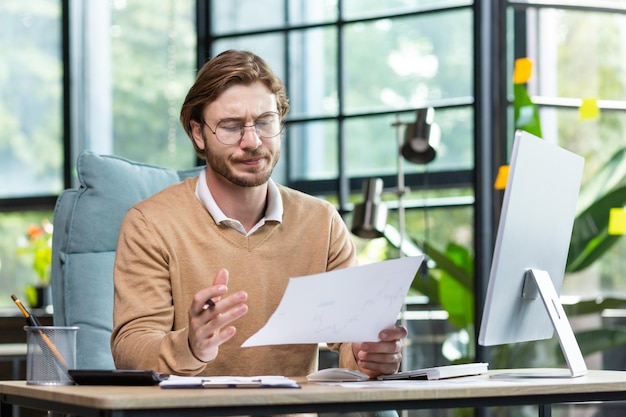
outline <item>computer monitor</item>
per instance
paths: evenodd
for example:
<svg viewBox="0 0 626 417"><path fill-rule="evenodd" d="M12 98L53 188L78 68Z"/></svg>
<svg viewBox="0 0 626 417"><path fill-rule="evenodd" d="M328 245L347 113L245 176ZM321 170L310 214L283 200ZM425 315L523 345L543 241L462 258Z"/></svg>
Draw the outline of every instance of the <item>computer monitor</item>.
<svg viewBox="0 0 626 417"><path fill-rule="evenodd" d="M582 157L523 131L516 131L499 223L479 337L479 345L490 346L552 338L555 329L569 369L562 372L525 374L521 376L539 376L572 377L584 375L587 371L583 357L559 298L570 243L584 163Z"/></svg>

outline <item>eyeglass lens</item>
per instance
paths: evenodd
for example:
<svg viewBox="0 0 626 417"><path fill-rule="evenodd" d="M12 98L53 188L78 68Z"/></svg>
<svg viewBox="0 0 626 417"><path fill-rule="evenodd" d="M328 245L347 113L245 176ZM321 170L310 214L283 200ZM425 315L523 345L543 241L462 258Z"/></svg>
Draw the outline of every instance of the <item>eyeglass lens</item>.
<svg viewBox="0 0 626 417"><path fill-rule="evenodd" d="M244 132L244 127L250 127L254 126L257 134L262 138L271 138L280 134L283 125L278 114L274 112L263 113L252 125L245 125L241 120L233 119L225 119L219 122L215 129L215 133L219 141L225 144L233 144L239 142L243 136Z"/></svg>

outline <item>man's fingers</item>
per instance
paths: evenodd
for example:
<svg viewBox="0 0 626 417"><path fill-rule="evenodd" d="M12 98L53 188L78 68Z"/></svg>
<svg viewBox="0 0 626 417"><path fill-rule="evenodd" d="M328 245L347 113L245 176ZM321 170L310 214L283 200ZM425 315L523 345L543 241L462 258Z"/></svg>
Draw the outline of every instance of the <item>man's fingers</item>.
<svg viewBox="0 0 626 417"><path fill-rule="evenodd" d="M213 285L226 285L228 284L229 276L229 272L227 269L223 268L219 270L214 279Z"/></svg>

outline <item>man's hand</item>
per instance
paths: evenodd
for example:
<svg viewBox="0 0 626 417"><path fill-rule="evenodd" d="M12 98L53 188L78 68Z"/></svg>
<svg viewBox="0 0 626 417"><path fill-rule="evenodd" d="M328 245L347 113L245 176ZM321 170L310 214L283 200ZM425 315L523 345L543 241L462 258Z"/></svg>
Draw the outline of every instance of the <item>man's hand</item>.
<svg viewBox="0 0 626 417"><path fill-rule="evenodd" d="M229 324L247 313L248 307L245 303L247 299L247 293L241 291L231 295L223 297L228 292L228 273L227 269L221 269L217 274L212 285L197 292L194 296L188 313L189 317L189 346L195 357L204 362L212 361L217 357L219 346L229 340L236 332L236 328ZM212 301L207 303L207 299Z"/></svg>
<svg viewBox="0 0 626 417"><path fill-rule="evenodd" d="M399 368L402 358L402 348L403 344L402 340L406 337L408 333L406 328L402 326L394 326L385 329L379 332L379 342L352 343L353 352L360 370L372 378L384 374L391 374L396 372Z"/></svg>

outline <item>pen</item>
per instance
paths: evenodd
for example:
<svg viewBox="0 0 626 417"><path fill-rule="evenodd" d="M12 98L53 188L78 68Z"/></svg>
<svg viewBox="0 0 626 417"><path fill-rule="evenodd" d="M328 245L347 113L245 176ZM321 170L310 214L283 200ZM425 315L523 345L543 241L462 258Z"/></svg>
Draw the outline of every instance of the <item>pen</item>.
<svg viewBox="0 0 626 417"><path fill-rule="evenodd" d="M28 312L21 302L15 295L11 295L12 300L13 300L20 310L25 317L28 325L36 327L41 326L41 325L37 318Z"/></svg>
<svg viewBox="0 0 626 417"><path fill-rule="evenodd" d="M53 354L57 360L59 364L64 371L68 371L68 365L63 357L54 344L43 331L40 330L39 333L46 346ZM28 325L35 327L41 327L41 324L37 318L33 315L28 312L21 302L15 295L11 295L12 299L21 311L25 317Z"/></svg>
<svg viewBox="0 0 626 417"><path fill-rule="evenodd" d="M204 310L210 309L216 306L215 302L211 299L209 297L209 300L208 298L202 308Z"/></svg>

